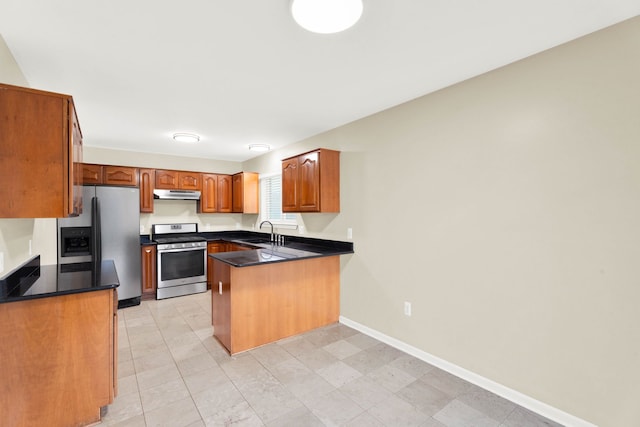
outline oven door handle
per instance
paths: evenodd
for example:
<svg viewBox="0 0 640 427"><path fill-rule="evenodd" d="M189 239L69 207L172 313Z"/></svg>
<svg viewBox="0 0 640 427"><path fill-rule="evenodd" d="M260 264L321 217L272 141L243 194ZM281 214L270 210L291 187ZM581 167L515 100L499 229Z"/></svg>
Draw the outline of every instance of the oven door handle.
<svg viewBox="0 0 640 427"><path fill-rule="evenodd" d="M165 253L179 252L192 251L206 251L206 248L202 247L192 247L190 248L184 248L166 249L158 250L158 254Z"/></svg>

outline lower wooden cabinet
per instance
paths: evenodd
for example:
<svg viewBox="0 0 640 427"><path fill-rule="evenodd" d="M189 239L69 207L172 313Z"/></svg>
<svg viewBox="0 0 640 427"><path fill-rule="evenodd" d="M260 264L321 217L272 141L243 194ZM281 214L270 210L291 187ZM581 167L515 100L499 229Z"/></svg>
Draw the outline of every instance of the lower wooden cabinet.
<svg viewBox="0 0 640 427"><path fill-rule="evenodd" d="M211 254L216 253L223 252L227 251L227 242L221 241L217 241L213 242L208 242L207 247L207 255ZM212 281L214 270L214 265L212 257L207 256L207 289L212 289Z"/></svg>
<svg viewBox="0 0 640 427"><path fill-rule="evenodd" d="M235 267L215 259L212 292L212 319L215 337L226 347L230 354L241 352L338 321L340 302L340 263L339 256L332 256L243 267Z"/></svg>
<svg viewBox="0 0 640 427"><path fill-rule="evenodd" d="M2 364L2 385L0 389L0 424L4 426L22 427L39 426L84 426L100 421L101 408L112 403L117 392L117 291L110 289L101 290L0 304L0 322L4 325L0 329L0 360Z"/></svg>
<svg viewBox="0 0 640 427"><path fill-rule="evenodd" d="M142 290L142 299L156 299L157 277L157 269L156 265L157 255L157 248L155 244L141 245L141 260L142 270L141 274Z"/></svg>

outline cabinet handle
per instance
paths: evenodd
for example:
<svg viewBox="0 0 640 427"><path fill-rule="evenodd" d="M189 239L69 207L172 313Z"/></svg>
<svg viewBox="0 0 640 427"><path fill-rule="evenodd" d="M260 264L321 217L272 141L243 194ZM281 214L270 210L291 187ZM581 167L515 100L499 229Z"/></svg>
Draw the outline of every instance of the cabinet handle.
<svg viewBox="0 0 640 427"><path fill-rule="evenodd" d="M222 283L223 282L219 281L219 294L222 295Z"/></svg>

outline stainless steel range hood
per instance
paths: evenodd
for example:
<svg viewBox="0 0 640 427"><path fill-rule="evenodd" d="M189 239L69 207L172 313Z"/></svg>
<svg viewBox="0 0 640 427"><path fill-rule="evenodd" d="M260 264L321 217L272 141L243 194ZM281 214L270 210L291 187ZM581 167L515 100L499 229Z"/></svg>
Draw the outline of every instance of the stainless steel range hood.
<svg viewBox="0 0 640 427"><path fill-rule="evenodd" d="M158 189L154 189L154 199L184 200L200 200L201 191L187 190L172 190Z"/></svg>

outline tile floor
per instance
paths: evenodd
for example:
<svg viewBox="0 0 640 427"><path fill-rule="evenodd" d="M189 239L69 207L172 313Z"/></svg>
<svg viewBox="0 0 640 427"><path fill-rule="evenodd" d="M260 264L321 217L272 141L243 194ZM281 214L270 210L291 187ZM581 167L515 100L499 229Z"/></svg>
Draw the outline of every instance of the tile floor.
<svg viewBox="0 0 640 427"><path fill-rule="evenodd" d="M210 292L158 301L145 301L139 306L119 310L119 328L118 395L99 426L166 426L170 427L235 426L368 426L445 426L466 427L500 426L504 427L559 426L510 402L346 326L338 323L231 357L212 336L210 296Z"/></svg>

